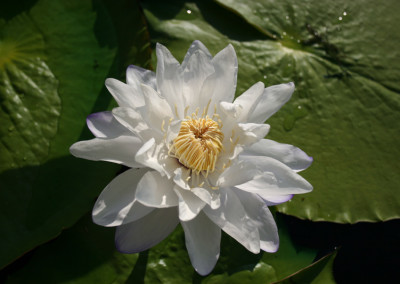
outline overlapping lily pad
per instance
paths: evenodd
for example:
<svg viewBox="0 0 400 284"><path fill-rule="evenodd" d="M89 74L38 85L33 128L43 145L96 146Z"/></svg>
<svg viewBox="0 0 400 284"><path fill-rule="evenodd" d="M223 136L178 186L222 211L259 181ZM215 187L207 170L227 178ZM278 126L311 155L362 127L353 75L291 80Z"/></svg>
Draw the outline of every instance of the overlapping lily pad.
<svg viewBox="0 0 400 284"><path fill-rule="evenodd" d="M398 176L400 152L398 145L400 125L400 89L396 81L400 74L400 53L395 45L400 39L394 24L399 16L400 7L395 0L386 4L339 1L304 1L295 4L275 1L228 1L218 0L219 6L209 1L200 1L194 4L181 1L168 2L169 9L152 1L145 1L144 6L154 40L166 44L180 60L192 40L199 39L215 53L230 42L235 47L239 60L238 95L257 81L264 81L268 85L292 81L297 85L292 100L268 121L272 127L269 137L280 142L296 145L314 157L314 165L303 174L315 187L311 194L296 197L289 203L279 206L281 212L316 221L350 222L387 220L399 217L400 196L394 193L400 187L400 180Z"/></svg>

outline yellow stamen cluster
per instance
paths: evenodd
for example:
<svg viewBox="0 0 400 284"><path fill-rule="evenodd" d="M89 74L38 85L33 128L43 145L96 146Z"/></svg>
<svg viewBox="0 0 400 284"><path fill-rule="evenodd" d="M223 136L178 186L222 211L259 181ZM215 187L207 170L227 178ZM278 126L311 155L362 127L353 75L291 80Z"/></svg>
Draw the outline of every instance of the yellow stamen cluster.
<svg viewBox="0 0 400 284"><path fill-rule="evenodd" d="M220 125L209 117L201 118L193 118L183 121L178 135L173 142L173 153L179 160L179 162L196 173L203 171L210 172L214 171L217 159L219 154L223 148L223 144L222 143L224 136L220 129Z"/></svg>

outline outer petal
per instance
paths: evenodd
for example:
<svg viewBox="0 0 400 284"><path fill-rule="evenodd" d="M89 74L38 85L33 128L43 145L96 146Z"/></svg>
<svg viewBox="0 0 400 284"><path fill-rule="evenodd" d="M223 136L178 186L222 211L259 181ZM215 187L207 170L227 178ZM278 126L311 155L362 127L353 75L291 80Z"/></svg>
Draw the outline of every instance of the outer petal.
<svg viewBox="0 0 400 284"><path fill-rule="evenodd" d="M277 227L274 219L270 211L267 206L260 197L254 194L249 193L239 190L235 189L234 191L240 200L246 212L256 228L257 228L260 236L260 248L265 251L270 252L277 252L279 245L279 239Z"/></svg>
<svg viewBox="0 0 400 284"><path fill-rule="evenodd" d="M311 184L284 164L272 158L266 157L254 156L245 160L257 166L257 168L264 172L264 173L245 183L236 185L237 188L250 192L256 193L262 197L265 195L267 200L267 196L276 195L282 195L306 193L312 190Z"/></svg>
<svg viewBox="0 0 400 284"><path fill-rule="evenodd" d="M266 88L261 98L257 103L257 105L253 111L248 117L247 121L255 123L262 123L264 122L275 113L290 99L295 87L293 83L276 85Z"/></svg>
<svg viewBox="0 0 400 284"><path fill-rule="evenodd" d="M146 85L142 85L142 89L144 94L145 102L146 106L140 110L143 116L148 124L153 127L153 131L157 132L162 134L162 125L166 123L170 118L175 117L171 110L170 106L167 101L167 100L159 96L159 95L155 90L150 87Z"/></svg>
<svg viewBox="0 0 400 284"><path fill-rule="evenodd" d="M135 198L141 203L146 206L160 208L164 208L176 206L178 205L178 198L173 189L174 183L165 177L162 177L158 172L154 171L149 171L144 175L140 181L137 186Z"/></svg>
<svg viewBox="0 0 400 284"><path fill-rule="evenodd" d="M133 87L140 92L141 92L141 84L145 84L148 85L154 89L156 89L156 75L153 71L142 68L137 66L131 65L127 67L126 76L127 84Z"/></svg>
<svg viewBox="0 0 400 284"><path fill-rule="evenodd" d="M244 156L267 156L275 159L280 161L296 171L300 171L304 170L310 166L313 162L313 158L308 156L307 154L300 149L294 146L287 144L283 144L267 139L262 139L256 143L245 149L245 151L241 154Z"/></svg>
<svg viewBox="0 0 400 284"><path fill-rule="evenodd" d="M244 123L239 123L238 126L238 133L239 139L238 143L242 145L249 145L259 141L261 139L265 137L268 133L271 127L267 124Z"/></svg>
<svg viewBox="0 0 400 284"><path fill-rule="evenodd" d="M195 195L189 190L185 190L180 188L177 186L175 186L174 189L179 198L179 217L181 221L189 221L196 217L206 204L205 202Z"/></svg>
<svg viewBox="0 0 400 284"><path fill-rule="evenodd" d="M144 167L140 163L135 162L135 155L142 145L141 139L133 136L119 136L119 137L111 139L96 138L91 140L77 142L70 147L71 154L77 157L97 161L106 161L124 165L133 168Z"/></svg>
<svg viewBox="0 0 400 284"><path fill-rule="evenodd" d="M189 115L197 110L195 108L199 108L201 114L206 107L209 101L200 95L203 84L207 77L214 73L214 68L211 62L209 55L205 54L202 50L197 50L187 58L186 65L183 69L182 65L183 90L184 102L185 108L183 113L179 113L179 117L183 119L187 115ZM185 112L186 107L189 107L186 115Z"/></svg>
<svg viewBox="0 0 400 284"><path fill-rule="evenodd" d="M112 109L112 113L116 120L132 133L146 141L152 137L157 133L150 128L144 120L142 116L138 111L128 107L120 107Z"/></svg>
<svg viewBox="0 0 400 284"><path fill-rule="evenodd" d="M254 253L258 253L260 249L260 240L258 231L254 229L254 225L247 215L238 197L233 193L231 187L226 189L221 189L221 205L218 209L214 210L207 206L203 210L206 215L223 230L232 237L234 238L250 251Z"/></svg>
<svg viewBox="0 0 400 284"><path fill-rule="evenodd" d="M261 171L257 169L255 165L245 161L241 161L230 166L220 175L216 185L219 187L229 187L245 183L251 180L256 176L260 175Z"/></svg>
<svg viewBox="0 0 400 284"><path fill-rule="evenodd" d="M221 51L213 58L212 63L215 70L214 74L210 75L205 81L202 88L201 93L201 97L206 104L211 99L209 114L213 109L215 104L216 106L221 101L232 102L234 97L237 81L237 59L236 54L232 45L228 45L226 48Z"/></svg>
<svg viewBox="0 0 400 284"><path fill-rule="evenodd" d="M157 89L160 94L165 98L172 108L176 108L176 113L182 114L185 107L185 101L182 87L183 83L181 76L181 68L179 63L173 56L166 47L158 43L157 44L156 48L157 60L157 69L156 73L157 83Z"/></svg>
<svg viewBox="0 0 400 284"><path fill-rule="evenodd" d="M113 78L108 78L105 82L106 87L117 102L119 106L124 107L128 107L135 108L139 107L143 105L143 97L141 93L137 91L132 87Z"/></svg>
<svg viewBox="0 0 400 284"><path fill-rule="evenodd" d="M125 135L129 135L129 131L118 122L114 117L110 111L106 111L102 112L94 113L88 116L86 121L88 127L93 134L94 135L99 138L115 138L119 136Z"/></svg>
<svg viewBox="0 0 400 284"><path fill-rule="evenodd" d="M178 211L176 207L170 207L172 208L156 209L139 220L117 227L115 238L116 248L123 253L137 253L153 247L167 237L175 228L179 224Z"/></svg>
<svg viewBox="0 0 400 284"><path fill-rule="evenodd" d="M195 40L191 45L188 50L183 61L181 65L181 68L184 69L187 67L190 57L197 51L201 50L211 61L212 57L212 56L209 51L203 43L198 40Z"/></svg>
<svg viewBox="0 0 400 284"><path fill-rule="evenodd" d="M210 273L214 267L219 257L220 251L221 229L212 222L204 213L200 213L196 218L190 221L181 223L185 233L186 246L188 251L191 262L197 273L204 276Z"/></svg>
<svg viewBox="0 0 400 284"><path fill-rule="evenodd" d="M136 187L142 176L146 173L147 169L129 169L112 180L102 192L98 198L92 211L93 221L97 224L104 226L117 226L138 220L152 211L154 208L144 206L135 200Z"/></svg>
<svg viewBox="0 0 400 284"><path fill-rule="evenodd" d="M264 87L264 83L260 82L258 82L251 87L241 95L235 99L234 103L233 104L240 107L239 116L238 114L237 121L240 122L247 122L248 118L248 117L254 110L261 99L263 93L265 89Z"/></svg>

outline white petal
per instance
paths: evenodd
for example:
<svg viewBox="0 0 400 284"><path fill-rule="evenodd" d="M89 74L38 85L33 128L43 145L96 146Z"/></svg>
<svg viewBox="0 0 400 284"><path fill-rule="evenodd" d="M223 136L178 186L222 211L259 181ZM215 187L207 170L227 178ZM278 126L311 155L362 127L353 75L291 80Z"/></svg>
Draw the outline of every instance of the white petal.
<svg viewBox="0 0 400 284"><path fill-rule="evenodd" d="M249 193L239 190L235 189L235 192L249 217L252 221L254 225L258 230L260 238L260 248L265 251L270 252L277 252L279 245L279 239L277 227L274 219L270 211L267 206L260 197L254 194Z"/></svg>
<svg viewBox="0 0 400 284"><path fill-rule="evenodd" d="M187 221L191 220L196 217L206 204L205 202L195 195L189 190L182 189L175 185L174 190L179 198L179 217L181 221Z"/></svg>
<svg viewBox="0 0 400 284"><path fill-rule="evenodd" d="M204 276L210 273L214 267L219 257L220 251L221 229L212 222L204 213L200 213L195 219L187 222L181 222L185 235L186 246L188 251L191 262L197 273Z"/></svg>
<svg viewBox="0 0 400 284"><path fill-rule="evenodd" d="M192 188L191 190L193 193L194 194L206 203L213 209L216 209L220 207L220 196L219 191L204 188L200 187L194 187L196 188Z"/></svg>
<svg viewBox="0 0 400 284"><path fill-rule="evenodd" d="M139 203L135 199L136 187L139 181L148 169L129 169L116 177L107 185L98 198L92 211L93 221L97 224L104 226L117 226L131 222L139 219L151 212L154 208L147 207Z"/></svg>
<svg viewBox="0 0 400 284"><path fill-rule="evenodd" d="M113 109L112 113L115 118L118 122L124 126L137 136L141 138L145 141L156 135L156 132L149 128L148 124L144 120L142 116L138 111L131 108L125 107L119 107Z"/></svg>
<svg viewBox="0 0 400 284"><path fill-rule="evenodd" d="M181 74L181 67L179 63L173 56L166 47L158 43L157 43L156 47L157 61L157 66L156 75L158 92L165 98L172 108L176 108L176 112L181 115L182 115L185 107L185 103L182 85L183 85ZM184 117L180 117L181 120Z"/></svg>
<svg viewBox="0 0 400 284"><path fill-rule="evenodd" d="M243 162L236 163L228 167L219 177L217 184L218 187L227 187L234 186L245 183L251 180L256 176L260 175L261 171L258 170L255 165L242 161Z"/></svg>
<svg viewBox="0 0 400 284"><path fill-rule="evenodd" d="M210 108L208 114L214 109L214 105L218 105L220 101L232 102L234 97L237 81L237 59L236 54L232 45L228 45L228 46L217 54L212 60L212 62L215 72L206 79L201 90L201 97L206 104L211 99Z"/></svg>
<svg viewBox="0 0 400 284"><path fill-rule="evenodd" d="M162 125L168 122L170 118L174 117L174 116L168 103L167 100L159 96L159 94L152 88L146 85L142 85L142 89L144 94L145 102L146 106L141 109L142 115L145 119L148 124L154 128L152 130L162 134Z"/></svg>
<svg viewBox="0 0 400 284"><path fill-rule="evenodd" d="M77 157L97 161L106 161L124 165L133 168L144 167L140 163L135 162L135 155L142 145L143 144L139 138L132 136L121 136L112 139L96 138L85 141L81 141L74 144L70 147L71 154Z"/></svg>
<svg viewBox="0 0 400 284"><path fill-rule="evenodd" d="M204 45L204 44L199 41L200 40L195 40L191 45L187 52L183 61L181 65L182 69L185 69L188 63L190 58L196 51L201 50L211 61L212 57L212 56L209 51Z"/></svg>
<svg viewBox="0 0 400 284"><path fill-rule="evenodd" d="M158 172L154 171L148 171L142 178L138 184L135 197L137 201L148 207L165 208L169 207L178 206L178 198L173 189L174 183L170 180L165 177L162 177Z"/></svg>
<svg viewBox="0 0 400 284"><path fill-rule="evenodd" d="M257 105L253 111L248 117L247 121L255 123L263 123L276 112L290 99L295 87L293 83L276 85L266 88L262 96Z"/></svg>
<svg viewBox="0 0 400 284"><path fill-rule="evenodd" d="M200 95L201 89L206 78L214 73L214 68L208 55L201 50L196 50L187 60L185 68L182 70L183 86L184 106L189 106L188 113L185 115L189 115L195 111L198 106L200 114L204 111L209 101L208 101ZM180 117L184 117L185 113L184 113Z"/></svg>
<svg viewBox="0 0 400 284"><path fill-rule="evenodd" d="M260 100L265 89L264 87L264 83L260 82L258 82L251 87L247 90L241 95L237 98L235 100L233 104L236 106L240 107L240 111L237 120L239 122L247 122L247 119L249 115L253 112Z"/></svg>
<svg viewBox="0 0 400 284"><path fill-rule="evenodd" d="M268 195L264 194L262 198L267 206L272 206L280 204L288 201L292 199L294 195L293 194L283 195Z"/></svg>
<svg viewBox="0 0 400 284"><path fill-rule="evenodd" d="M299 175L284 164L272 158L256 156L253 157L247 156L245 160L257 166L257 168L263 172L262 174L247 182L242 184L236 185L237 188L250 192L257 193L263 198L264 194L267 196L274 195L279 195L298 194L310 192L312 189L312 185Z"/></svg>
<svg viewBox="0 0 400 284"><path fill-rule="evenodd" d="M287 144L283 144L267 139L263 139L258 142L252 145L248 148L242 154L243 156L247 155L254 156L267 156L275 159L280 161L296 171L300 171L304 170L310 166L313 162L313 158L308 156L307 154L300 149L294 146Z"/></svg>
<svg viewBox="0 0 400 284"><path fill-rule="evenodd" d="M130 86L117 80L112 78L108 78L105 82L106 87L117 102L120 107L128 107L135 108L139 107L143 105L143 97L141 93L136 91Z"/></svg>
<svg viewBox="0 0 400 284"><path fill-rule="evenodd" d="M237 134L239 138L239 144L244 145L250 145L259 141L265 137L268 133L271 127L267 124L244 123L239 123L238 126L238 132Z"/></svg>
<svg viewBox="0 0 400 284"><path fill-rule="evenodd" d="M137 253L153 247L167 237L175 228L179 223L177 207L172 207L170 208L156 209L139 220L117 227L115 238L116 248L123 253Z"/></svg>
<svg viewBox="0 0 400 284"><path fill-rule="evenodd" d="M129 131L118 122L114 117L110 111L105 111L103 112L93 113L88 116L86 121L88 127L93 134L94 135L99 138L114 138L123 135L129 134Z"/></svg>
<svg viewBox="0 0 400 284"><path fill-rule="evenodd" d="M154 89L156 89L156 75L153 71L142 68L137 66L131 65L127 67L126 76L127 84L131 86L135 86L135 88L139 91L141 90L140 85L143 84L148 85Z"/></svg>
<svg viewBox="0 0 400 284"><path fill-rule="evenodd" d="M260 250L260 242L258 230L254 230L254 226L244 209L237 196L233 193L231 187L226 189L221 190L221 205L219 208L214 210L207 206L203 210L209 218L228 234L239 242L250 251L257 254Z"/></svg>
<svg viewBox="0 0 400 284"><path fill-rule="evenodd" d="M157 171L162 175L166 175L169 179L172 177L176 168L181 166L177 160L177 159L173 158L168 155L168 150L164 144L156 144L155 139L153 138L143 144L143 145L137 152L135 158L136 162L153 169Z"/></svg>

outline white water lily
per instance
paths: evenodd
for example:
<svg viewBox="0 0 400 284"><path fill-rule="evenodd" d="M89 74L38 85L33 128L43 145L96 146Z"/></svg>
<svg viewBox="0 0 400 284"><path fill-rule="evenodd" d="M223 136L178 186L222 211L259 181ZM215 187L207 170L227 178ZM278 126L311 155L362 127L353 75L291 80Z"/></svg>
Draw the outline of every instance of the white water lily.
<svg viewBox="0 0 400 284"><path fill-rule="evenodd" d="M293 195L312 191L312 186L296 173L310 166L312 158L296 147L264 139L271 127L263 123L289 100L294 90L294 83L266 87L259 81L234 101L237 76L237 58L233 47L229 45L214 57L201 42L195 41L190 47L181 65L162 44L157 44L157 73L131 65L127 71L127 85L115 79L106 79L106 86L120 106L109 111L89 115L87 125L96 138L75 143L70 149L73 155L81 158L114 162L131 168L118 176L103 190L93 209L93 222L103 226L117 226L115 239L118 250L125 253L135 253L151 248L169 235L179 223L183 226L187 248L192 265L199 274L205 275L211 272L219 257L220 249L221 229L253 253L263 251L274 252L278 249L279 243L277 228L268 206L288 201Z"/></svg>

